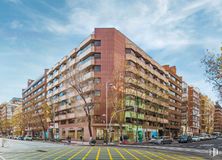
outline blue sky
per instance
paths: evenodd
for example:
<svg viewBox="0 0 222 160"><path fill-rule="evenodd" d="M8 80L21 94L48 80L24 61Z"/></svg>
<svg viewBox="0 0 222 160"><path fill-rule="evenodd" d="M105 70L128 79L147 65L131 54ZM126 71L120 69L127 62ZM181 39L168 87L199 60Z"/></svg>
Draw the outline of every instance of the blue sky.
<svg viewBox="0 0 222 160"><path fill-rule="evenodd" d="M22 88L26 87L27 78L36 79L42 74L44 68L49 68L74 48L97 27L114 27L118 29L136 43L158 62L162 65L165 64L176 65L179 74L182 75L185 81L194 86L199 87L202 92L210 96L213 100L217 99L210 85L205 80L201 66L200 61L207 49L218 52L222 41L222 0L216 0L213 1L209 0L154 0L127 0L123 1L113 0L91 0L87 1L73 0L0 0L0 7L0 76L0 102L6 101L16 96L21 97Z"/></svg>

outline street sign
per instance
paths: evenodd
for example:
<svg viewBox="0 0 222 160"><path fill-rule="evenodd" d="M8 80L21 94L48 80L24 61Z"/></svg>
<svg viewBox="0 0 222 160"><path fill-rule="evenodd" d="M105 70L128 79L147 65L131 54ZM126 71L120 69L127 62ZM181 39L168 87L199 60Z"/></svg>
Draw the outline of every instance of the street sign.
<svg viewBox="0 0 222 160"><path fill-rule="evenodd" d="M59 128L58 125L58 123L53 124L55 123L50 123L49 129L50 127L51 129L54 128Z"/></svg>

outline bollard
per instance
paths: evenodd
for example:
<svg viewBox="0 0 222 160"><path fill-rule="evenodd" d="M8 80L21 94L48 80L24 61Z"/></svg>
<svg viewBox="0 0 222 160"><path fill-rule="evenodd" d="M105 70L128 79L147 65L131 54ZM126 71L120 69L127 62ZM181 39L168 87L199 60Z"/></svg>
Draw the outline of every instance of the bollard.
<svg viewBox="0 0 222 160"><path fill-rule="evenodd" d="M2 138L2 147L4 147L6 141L5 138Z"/></svg>
<svg viewBox="0 0 222 160"><path fill-rule="evenodd" d="M219 154L219 152L217 148L210 148L209 151L209 155L213 157Z"/></svg>

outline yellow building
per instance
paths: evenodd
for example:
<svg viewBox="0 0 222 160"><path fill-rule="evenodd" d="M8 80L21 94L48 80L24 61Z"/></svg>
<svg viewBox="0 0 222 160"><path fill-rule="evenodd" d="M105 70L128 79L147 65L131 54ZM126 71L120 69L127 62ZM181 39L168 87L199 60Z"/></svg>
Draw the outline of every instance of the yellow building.
<svg viewBox="0 0 222 160"><path fill-rule="evenodd" d="M201 128L200 132L202 133L206 133L210 134L213 133L214 127L214 116L215 108L214 103L209 97L205 95L201 95L201 99L200 116L201 116L200 120Z"/></svg>

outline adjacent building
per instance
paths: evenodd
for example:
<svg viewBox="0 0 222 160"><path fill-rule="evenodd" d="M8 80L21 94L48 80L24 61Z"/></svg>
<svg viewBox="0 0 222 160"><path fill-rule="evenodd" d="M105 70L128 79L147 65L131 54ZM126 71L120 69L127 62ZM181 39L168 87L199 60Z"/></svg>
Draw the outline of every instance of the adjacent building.
<svg viewBox="0 0 222 160"><path fill-rule="evenodd" d="M188 124L190 128L193 135L198 135L200 132L200 92L198 88L192 86L188 86Z"/></svg>
<svg viewBox="0 0 222 160"><path fill-rule="evenodd" d="M9 102L2 103L0 106L0 122L1 120L0 128L0 132L4 135L12 135L13 129L12 120L13 114L16 108L21 106L22 102L22 99L21 98L17 98L16 97L12 98Z"/></svg>
<svg viewBox="0 0 222 160"><path fill-rule="evenodd" d="M46 92L47 72L48 70L46 69L43 74L37 80L33 80L29 79L27 83L27 88L23 89L22 94L22 105L23 109L22 109L25 116L24 119L24 123L26 123L25 132L26 135L30 135L34 137L43 137L43 130L40 124L41 118L40 120L40 116L42 113L43 115L42 110L40 107L46 100Z"/></svg>
<svg viewBox="0 0 222 160"><path fill-rule="evenodd" d="M218 132L218 133L222 134L222 107L218 104L220 103L216 103L215 107L214 122L214 132Z"/></svg>
<svg viewBox="0 0 222 160"><path fill-rule="evenodd" d="M169 114L168 118L169 122L167 126L166 127L168 134L171 137L178 137L181 132L181 120L182 112L181 114L182 102L182 77L177 75L176 68L176 66L163 65L165 66L162 67L168 72L169 88Z"/></svg>
<svg viewBox="0 0 222 160"><path fill-rule="evenodd" d="M214 103L208 96L204 95L200 95L201 102L200 109L200 123L201 127L200 128L200 132L203 133L212 134L214 130L214 114L215 110Z"/></svg>

